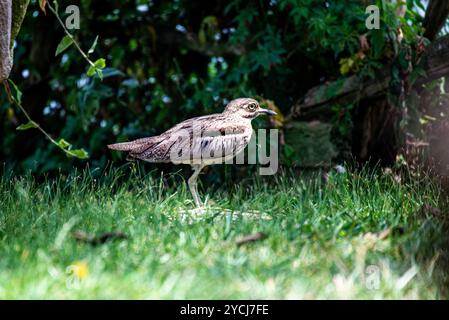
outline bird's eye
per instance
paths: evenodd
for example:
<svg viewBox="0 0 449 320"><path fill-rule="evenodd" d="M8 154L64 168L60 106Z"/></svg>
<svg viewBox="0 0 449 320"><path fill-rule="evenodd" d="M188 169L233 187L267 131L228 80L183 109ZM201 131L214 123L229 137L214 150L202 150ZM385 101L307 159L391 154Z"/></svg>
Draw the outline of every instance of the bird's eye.
<svg viewBox="0 0 449 320"><path fill-rule="evenodd" d="M257 109L257 105L254 103L250 103L252 104L249 104L247 108L249 109L247 110L254 111Z"/></svg>

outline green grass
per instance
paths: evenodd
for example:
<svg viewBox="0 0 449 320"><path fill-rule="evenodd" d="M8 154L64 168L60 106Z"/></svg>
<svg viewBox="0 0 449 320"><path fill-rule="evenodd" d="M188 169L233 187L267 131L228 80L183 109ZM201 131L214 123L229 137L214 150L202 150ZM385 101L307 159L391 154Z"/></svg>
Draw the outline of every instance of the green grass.
<svg viewBox="0 0 449 320"><path fill-rule="evenodd" d="M32 177L3 178L0 184L0 298L30 298L34 299L61 298L166 298L170 299L289 298L447 298L442 286L447 280L447 230L444 224L421 210L423 205L438 207L442 202L443 196L435 185L427 181L402 183L389 176L365 170L331 175L325 186L319 178L299 177L293 173L278 175L274 178L259 177L236 184L231 188L209 188L208 213L199 217L186 211L193 207L190 194L179 176L160 177L158 172L148 175L129 174L122 170L107 173L96 179L87 173L37 183ZM109 242L95 247L76 241L72 235L76 229L95 234L111 231L121 231L128 235L128 240ZM370 291L366 284L367 266L377 267L381 275L379 288ZM238 247L235 242L241 236L261 232L269 235L266 239ZM76 277L72 265L87 266L87 275ZM378 239L378 233L392 227L392 233L384 239Z"/></svg>

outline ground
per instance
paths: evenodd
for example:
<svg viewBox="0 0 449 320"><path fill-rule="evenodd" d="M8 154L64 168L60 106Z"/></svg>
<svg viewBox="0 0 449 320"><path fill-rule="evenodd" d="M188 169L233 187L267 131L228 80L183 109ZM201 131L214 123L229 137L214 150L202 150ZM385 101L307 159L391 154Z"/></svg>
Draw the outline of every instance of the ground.
<svg viewBox="0 0 449 320"><path fill-rule="evenodd" d="M3 177L0 184L0 299L31 298L65 298L221 299L242 298L307 299L324 298L447 298L443 285L448 275L444 263L447 253L447 232L442 222L434 217L442 205L442 194L436 185L427 179L409 179L366 169L338 174L333 172L325 183L319 174L314 179L293 173L278 174L275 178L257 177L252 180L214 188L203 185L201 195L208 194L205 214L197 215L191 210L193 203L187 187L178 176L160 178L160 171L144 176L121 169L111 171L96 178L88 172L36 182L32 177ZM105 232L122 232L128 237L94 245L75 239L74 233L80 231L99 236ZM265 234L267 238L237 245L238 239L259 232Z"/></svg>

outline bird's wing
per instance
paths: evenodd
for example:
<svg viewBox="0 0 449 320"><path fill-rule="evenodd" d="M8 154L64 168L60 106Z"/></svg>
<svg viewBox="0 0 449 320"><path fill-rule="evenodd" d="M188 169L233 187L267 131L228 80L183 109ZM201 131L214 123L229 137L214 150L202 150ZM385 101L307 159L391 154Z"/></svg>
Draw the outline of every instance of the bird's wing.
<svg viewBox="0 0 449 320"><path fill-rule="evenodd" d="M131 158L135 158L151 162L170 162L170 151L176 142L176 139L180 134L188 136L191 134L193 125L206 118L211 116L203 116L186 120L180 123L156 137L150 137L153 139L145 138L131 142L133 148L126 151L130 151L129 155ZM129 147L126 145L122 146L119 144L112 146L116 148L122 148Z"/></svg>
<svg viewBox="0 0 449 320"><path fill-rule="evenodd" d="M221 159L235 156L245 148L251 136L251 128L247 126L226 121L226 120L212 118L210 122L201 121L196 129L194 124L191 128L184 128L184 132L178 131L172 134L172 137L177 134L178 136L176 141L172 140L172 144L170 150L171 160L175 159L179 161L190 160L206 160Z"/></svg>
<svg viewBox="0 0 449 320"><path fill-rule="evenodd" d="M180 123L158 136L148 137L135 140L127 142L117 143L108 145L109 149L120 151L128 151L132 153L138 154L144 152L151 147L160 143L165 139L160 137L165 137L169 136L173 132L175 132L185 128L190 129L196 121L203 121L208 118L216 115L208 115L194 118L186 120Z"/></svg>
<svg viewBox="0 0 449 320"><path fill-rule="evenodd" d="M130 151L129 156L135 158L151 162L176 162L185 163L189 161L220 159L231 157L242 151L250 140L252 130L251 127L228 119L220 114L216 114L186 120L182 122L158 136L136 140L128 143L118 144L109 147L113 149L118 150Z"/></svg>
<svg viewBox="0 0 449 320"><path fill-rule="evenodd" d="M196 128L201 127L206 123L210 123L223 118L222 114L213 114L209 115L201 116L185 120L182 122L178 124L161 134L162 135L168 135L172 134L181 130L186 130L191 131Z"/></svg>

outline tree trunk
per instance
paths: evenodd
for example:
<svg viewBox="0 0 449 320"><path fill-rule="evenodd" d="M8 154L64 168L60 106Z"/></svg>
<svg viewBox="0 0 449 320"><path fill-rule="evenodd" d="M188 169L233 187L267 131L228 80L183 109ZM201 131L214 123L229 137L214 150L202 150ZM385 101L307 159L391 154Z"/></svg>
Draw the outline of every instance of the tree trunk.
<svg viewBox="0 0 449 320"><path fill-rule="evenodd" d="M1 29L0 38L0 82L1 82L8 78L12 67L11 41L11 34L12 12L12 0L2 0L0 3L0 31Z"/></svg>
<svg viewBox="0 0 449 320"><path fill-rule="evenodd" d="M400 88L394 92L391 91L391 84L390 65L383 69L374 80L365 81L357 75L312 88L306 94L302 100L293 106L291 114L287 117L287 121L320 119L327 118L333 114L332 106L336 104L353 104L358 106L355 111L353 117L354 125L352 151L354 156L361 161L369 160L389 165L395 161L396 156L405 142L405 132L401 131L399 124L406 109L391 104L388 100L388 94L396 98L402 94L404 99L407 94ZM417 90L424 84L449 74L449 35L437 39L426 51L420 63L426 74L415 81L412 88Z"/></svg>
<svg viewBox="0 0 449 320"><path fill-rule="evenodd" d="M439 32L447 21L449 14L449 1L445 0L430 0L427 7L425 18L423 24L425 31L424 36L430 40L433 41Z"/></svg>
<svg viewBox="0 0 449 320"><path fill-rule="evenodd" d="M13 62L13 42L19 31L29 3L29 0L1 0L0 3L0 76L0 82L2 82L8 78L12 68Z"/></svg>
<svg viewBox="0 0 449 320"><path fill-rule="evenodd" d="M390 165L395 162L397 155L402 147L406 147L407 139L405 128L401 128L401 122L407 112L407 106L405 102L410 90L419 90L423 84L440 78L449 75L449 34L434 41L426 50L419 64L424 70L426 74L417 79L411 88L408 82L409 71L393 65L386 66L373 80L366 80L356 75L311 88L302 99L293 106L291 112L285 121L327 119L335 114L332 106L352 104L356 106L352 115L353 129L351 142L352 155L359 160L366 161L380 162L385 165ZM449 14L449 0L430 0L427 9L423 25L425 29L425 35L428 39L433 40L446 22ZM391 67L399 68L401 75L401 83L392 83ZM403 15L406 10L398 10L397 15ZM393 96L394 104L389 100ZM449 127L446 120L445 125Z"/></svg>
<svg viewBox="0 0 449 320"><path fill-rule="evenodd" d="M398 121L400 118L400 114L399 110L390 104L383 96L379 98L369 99L363 101L356 110L353 119L354 121L352 153L358 161L371 161L375 164L379 162L383 165L390 165L394 163L402 142L399 134Z"/></svg>

